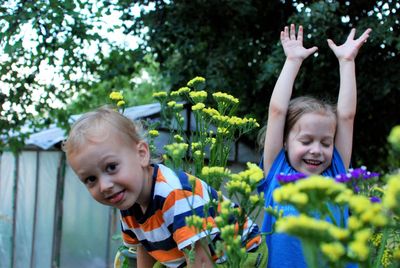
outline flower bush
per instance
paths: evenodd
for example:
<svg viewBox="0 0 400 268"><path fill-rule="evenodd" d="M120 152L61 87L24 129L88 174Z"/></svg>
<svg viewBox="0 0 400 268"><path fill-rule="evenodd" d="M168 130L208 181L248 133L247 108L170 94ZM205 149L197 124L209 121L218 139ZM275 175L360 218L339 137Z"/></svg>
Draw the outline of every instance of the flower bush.
<svg viewBox="0 0 400 268"><path fill-rule="evenodd" d="M209 205L205 210L207 216L209 206L214 206L214 211L218 211L214 222L221 232L222 240L217 242L214 249L218 257L226 257L225 267L242 267L246 260L246 250L241 241L247 216L257 216L262 210L264 202L263 197L258 195L255 190L259 180L263 179L263 172L257 165L248 163L246 170L235 174L227 168L228 160L233 144L244 134L260 126L255 119L250 117L239 117L235 115L240 100L224 92L217 92L210 95L204 90L206 86L205 79L201 77L196 77L187 83L187 85L169 93L159 92L152 94L160 103L162 108L162 124L171 131L171 143L164 146L165 153L163 157L165 164L175 169L181 169L202 179L219 192L217 200L211 200ZM204 219L197 216L191 216L186 219L189 226L193 226L200 231L210 231L214 226L204 225ZM187 129L184 107L190 109L194 118L194 129ZM228 199L222 196L221 191L224 184ZM239 205L240 209L229 200L234 200ZM148 136L151 144L154 137ZM218 201L222 204L219 208L217 204Z"/></svg>
<svg viewBox="0 0 400 268"><path fill-rule="evenodd" d="M398 167L400 163L400 126L395 126L389 135L388 142L391 147L388 160L394 167L389 174L381 176L377 173L368 171L366 167L351 169L346 173L330 178L314 175L308 177L301 173L286 175L281 175L277 177L282 186L274 191L273 196L277 202L295 207L299 212L298 216L283 216L282 211L269 207L264 210L277 218L274 232L281 232L296 236L302 241L303 251L309 267L345 267L352 262L360 267L399 267L400 259L400 173ZM151 124L147 135L151 150L155 152L154 140L160 135L157 129L161 126L171 130L171 142L164 147L163 161L173 169L181 169L201 178L218 191L218 198L222 205L218 209L216 200L211 200L209 206L215 206L218 215L215 220L216 227L220 228L222 240L216 244L214 250L218 256L226 256L226 267L242 267L246 259L245 247L240 243L246 216L257 217L262 210L264 203L263 196L255 193L256 184L265 176L262 171L256 164L247 163L247 169L236 174L226 168L233 144L242 135L260 126L254 118L240 118L235 115L240 100L224 92L217 92L210 95L204 90L206 86L204 77L196 77L188 82L187 85L169 93L165 92L154 93L153 97L160 102L162 109L162 117L161 124ZM188 224L200 230L211 230L214 226L206 225L204 219L196 216L186 218ZM187 129L184 107L190 109L194 116L195 130ZM342 216L350 210L347 221L336 222L331 211L333 207L340 209ZM123 97L119 92L113 92L110 96L120 110L124 108ZM221 191L224 187L228 198L237 202L241 209L236 207L224 198ZM190 259L194 259L193 252L188 252ZM237 222L236 226L232 224L232 216Z"/></svg>
<svg viewBox="0 0 400 268"><path fill-rule="evenodd" d="M277 178L283 186L274 191L273 196L277 202L294 206L299 211L299 215L283 217L273 207L266 210L277 218L275 231L290 234L297 237L301 240L306 260L309 267L344 267L351 263L359 264L359 267L399 267L400 261L400 174L398 170L381 178L378 173L370 172L364 167L360 168L350 169L346 174L340 174L334 178L328 178L320 176L313 176L307 177L303 174L281 175ZM350 212L347 224L343 222L335 222L331 210L332 206L339 207L343 216L347 208ZM397 126L392 132L389 138L393 150L398 150L400 142L397 136Z"/></svg>

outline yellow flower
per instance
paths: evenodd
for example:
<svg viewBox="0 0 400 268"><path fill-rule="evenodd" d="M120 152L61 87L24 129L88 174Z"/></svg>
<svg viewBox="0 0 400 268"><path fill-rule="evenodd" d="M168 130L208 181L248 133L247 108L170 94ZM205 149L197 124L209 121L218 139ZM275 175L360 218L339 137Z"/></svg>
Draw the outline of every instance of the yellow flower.
<svg viewBox="0 0 400 268"><path fill-rule="evenodd" d="M348 228L351 230L356 230L362 227L363 225L361 221L356 217L354 216L350 216L348 219Z"/></svg>
<svg viewBox="0 0 400 268"><path fill-rule="evenodd" d="M167 97L167 93L163 91L159 91L161 92L154 92L152 95L153 97L158 98L162 98Z"/></svg>
<svg viewBox="0 0 400 268"><path fill-rule="evenodd" d="M341 258L345 253L345 249L342 244L338 242L333 242L335 243L322 243L320 247L321 247L321 250L325 256L326 256L333 262L335 262Z"/></svg>
<svg viewBox="0 0 400 268"><path fill-rule="evenodd" d="M193 91L189 93L190 98L192 98L192 99L195 103L202 102L207 98L207 92L205 91Z"/></svg>
<svg viewBox="0 0 400 268"><path fill-rule="evenodd" d="M400 174L396 174L389 177L389 180L388 180L386 193L383 198L382 202L384 206L390 209L392 209L398 214L400 214Z"/></svg>
<svg viewBox="0 0 400 268"><path fill-rule="evenodd" d="M117 106L120 107L125 105L125 101L121 100L117 102Z"/></svg>
<svg viewBox="0 0 400 268"><path fill-rule="evenodd" d="M173 108L176 104L176 101L170 101L167 103L168 107L169 107Z"/></svg>
<svg viewBox="0 0 400 268"><path fill-rule="evenodd" d="M202 103L200 102L192 106L192 111L203 110L201 109L205 108L205 105Z"/></svg>
<svg viewBox="0 0 400 268"><path fill-rule="evenodd" d="M110 93L109 98L112 100L119 101L117 100L122 100L123 98L123 96L121 92L118 92L114 91Z"/></svg>
<svg viewBox="0 0 400 268"><path fill-rule="evenodd" d="M196 85L203 84L205 83L205 78L198 76L190 80L187 84L187 86L192 87L196 87Z"/></svg>
<svg viewBox="0 0 400 268"><path fill-rule="evenodd" d="M392 147L397 149L398 151L400 148L400 125L396 125L398 126L393 127L390 133L388 138L388 142L392 145Z"/></svg>
<svg viewBox="0 0 400 268"><path fill-rule="evenodd" d="M149 134L151 137L155 137L159 136L159 132L157 130L151 129L153 130L149 130Z"/></svg>

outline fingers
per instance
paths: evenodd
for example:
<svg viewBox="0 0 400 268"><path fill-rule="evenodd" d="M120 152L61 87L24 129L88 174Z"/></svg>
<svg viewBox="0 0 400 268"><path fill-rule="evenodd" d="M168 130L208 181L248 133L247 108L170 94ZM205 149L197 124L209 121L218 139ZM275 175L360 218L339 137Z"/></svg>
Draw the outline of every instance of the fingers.
<svg viewBox="0 0 400 268"><path fill-rule="evenodd" d="M331 40L331 39L327 39L328 45L332 51L333 50L338 46Z"/></svg>
<svg viewBox="0 0 400 268"><path fill-rule="evenodd" d="M297 40L302 42L303 40L303 28L300 24L298 31L297 38Z"/></svg>
<svg viewBox="0 0 400 268"><path fill-rule="evenodd" d="M290 29L290 39L292 40L296 40L296 38L295 25L293 24L291 24Z"/></svg>
<svg viewBox="0 0 400 268"><path fill-rule="evenodd" d="M368 39L369 35L369 33L373 30L369 28L368 29L364 31L364 33L355 41L360 42L364 42Z"/></svg>
<svg viewBox="0 0 400 268"><path fill-rule="evenodd" d="M347 40L354 40L354 38L356 30L355 28L352 28L349 35L348 34Z"/></svg>
<svg viewBox="0 0 400 268"><path fill-rule="evenodd" d="M287 26L285 26L283 31L281 31L280 36L281 40L288 39L292 40L296 40L303 41L303 28L300 24L298 31L297 36L296 38L296 29L294 24L292 24L291 23L290 28Z"/></svg>
<svg viewBox="0 0 400 268"><path fill-rule="evenodd" d="M318 49L318 47L314 46L314 47L307 49L307 51L309 54L308 55L314 54Z"/></svg>

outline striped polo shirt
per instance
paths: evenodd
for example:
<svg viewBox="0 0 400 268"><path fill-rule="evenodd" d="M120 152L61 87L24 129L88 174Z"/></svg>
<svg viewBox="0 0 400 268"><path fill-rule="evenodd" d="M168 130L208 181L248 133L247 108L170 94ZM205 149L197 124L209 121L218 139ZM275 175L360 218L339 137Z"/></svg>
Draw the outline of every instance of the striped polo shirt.
<svg viewBox="0 0 400 268"><path fill-rule="evenodd" d="M213 241L219 238L219 231L215 224L214 219L216 214L213 208L209 208L206 214L204 210L210 199L218 200L218 196L216 191L203 181L188 174L183 172L176 173L167 167L161 164L154 164L153 183L151 196L153 197L148 206L147 210L144 214L138 204L134 204L129 210L121 210L121 221L123 242L127 246L134 246L138 244L142 244L149 254L155 259L168 267L182 267L186 265L186 260L182 249L193 244L200 239L210 234ZM246 241L247 251L252 250L258 247L261 239L257 225L248 219L243 235L243 241ZM204 218L206 222L211 223L214 227L210 230L197 232L194 228L186 226L185 218L194 214ZM194 191L192 185L189 181L189 177L195 178Z"/></svg>

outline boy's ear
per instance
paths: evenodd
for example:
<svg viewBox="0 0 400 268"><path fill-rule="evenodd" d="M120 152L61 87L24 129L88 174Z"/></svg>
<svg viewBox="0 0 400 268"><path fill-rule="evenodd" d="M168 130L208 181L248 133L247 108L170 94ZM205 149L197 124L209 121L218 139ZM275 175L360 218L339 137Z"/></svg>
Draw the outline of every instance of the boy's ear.
<svg viewBox="0 0 400 268"><path fill-rule="evenodd" d="M140 160L140 164L144 167L149 165L150 159L150 154L149 147L147 143L143 141L139 141L141 142L138 142L136 146L137 146L138 155Z"/></svg>

